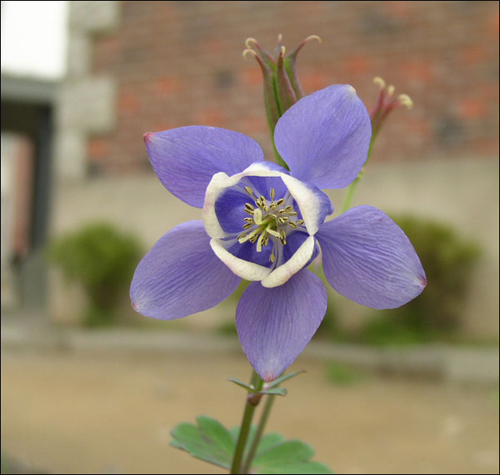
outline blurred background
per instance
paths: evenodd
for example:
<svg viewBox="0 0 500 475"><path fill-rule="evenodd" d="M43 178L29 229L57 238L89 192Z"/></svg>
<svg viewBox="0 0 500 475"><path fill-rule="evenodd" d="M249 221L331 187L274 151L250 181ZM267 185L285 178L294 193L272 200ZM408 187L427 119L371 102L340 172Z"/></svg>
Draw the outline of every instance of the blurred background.
<svg viewBox="0 0 500 475"><path fill-rule="evenodd" d="M199 212L168 194L152 171L142 140L143 133L194 124L234 129L256 139L271 159L272 149L263 106L261 72L255 60L242 58L246 38L252 37L272 52L281 33L288 52L314 33L323 43L310 42L299 55L298 70L306 94L335 83L351 83L371 111L379 94L372 78L380 76L413 99L415 108L394 110L384 127L352 205L368 204L384 210L406 231L422 260L429 283L423 294L404 308L380 313L358 305L330 291L327 316L312 344L291 368L309 371L289 384L292 393L277 405L269 428L311 443L317 450L317 459L344 473L498 473L499 196L498 143L499 117L498 2L466 1L432 2L324 2L102 1L50 2L2 1L1 264L2 344L2 473L21 471L36 473L223 473L168 446L169 432L175 424L207 412L229 426L238 425L243 402L241 389L228 387L227 376L246 379L250 371L235 337L234 309L241 291L216 309L168 324L149 320L131 311L126 291L139 258L168 230L186 220L199 219ZM343 190L328 192L336 208L340 208Z"/></svg>

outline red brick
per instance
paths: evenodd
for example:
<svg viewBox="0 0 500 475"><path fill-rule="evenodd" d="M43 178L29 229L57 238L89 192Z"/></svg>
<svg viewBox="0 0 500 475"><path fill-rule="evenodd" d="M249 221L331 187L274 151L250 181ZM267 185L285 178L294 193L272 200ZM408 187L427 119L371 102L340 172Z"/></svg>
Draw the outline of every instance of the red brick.
<svg viewBox="0 0 500 475"><path fill-rule="evenodd" d="M278 33L283 33L285 46L289 52L309 34L319 34L324 44L307 46L300 54L298 64L300 79L307 94L334 83L353 83L361 98L371 106L376 101L377 89L371 82L373 75L380 75L396 86L396 93L409 93L417 106L413 111L397 110L389 119L377 144L377 160L421 160L431 155L447 153L429 128L452 112L468 127L458 150L454 149L451 158L490 155L498 138L498 41L499 19L497 2L480 2L477 7L459 8L455 2L219 2L122 2L122 13L119 28L108 34L100 33L93 38L93 71L117 79L119 90L116 130L106 136L89 139L89 156L114 174L118 170L131 173L143 169L144 151L142 135L146 130L157 131L196 123L235 129L261 139L264 147L270 144L262 102L262 74L255 60L240 58L245 39L251 35L270 51L273 47ZM223 89L217 87L217 73L229 70L235 79ZM380 21L378 27L366 22Z"/></svg>
<svg viewBox="0 0 500 475"><path fill-rule="evenodd" d="M479 100L475 99L465 99L460 102L459 107L460 115L467 119L476 119L481 118L487 116L488 110L485 104Z"/></svg>
<svg viewBox="0 0 500 475"><path fill-rule="evenodd" d="M394 18L407 19L414 11L414 2L410 1L390 1L385 3L384 1L387 13Z"/></svg>
<svg viewBox="0 0 500 475"><path fill-rule="evenodd" d="M154 93L161 95L170 94L174 94L179 92L181 88L181 82L179 77L173 76L164 76L159 78L154 81Z"/></svg>
<svg viewBox="0 0 500 475"><path fill-rule="evenodd" d="M267 120L265 116L260 117L252 116L244 116L241 121L241 129L246 135L253 136L267 131Z"/></svg>
<svg viewBox="0 0 500 475"><path fill-rule="evenodd" d="M226 125L226 116L223 110L215 108L207 108L194 111L195 122L199 125L215 126L222 127Z"/></svg>
<svg viewBox="0 0 500 475"><path fill-rule="evenodd" d="M356 75L366 74L371 71L373 71L373 62L370 58L365 55L356 55L348 57L345 61L345 69L347 73L353 76Z"/></svg>
<svg viewBox="0 0 500 475"><path fill-rule="evenodd" d="M429 82L433 79L433 75L431 63L429 60L409 59L401 63L399 68L401 72L402 76L409 80L423 82Z"/></svg>
<svg viewBox="0 0 500 475"><path fill-rule="evenodd" d="M309 94L315 91L323 88L329 85L326 73L322 71L318 70L317 71L305 73L300 76L300 79L303 87L306 94Z"/></svg>
<svg viewBox="0 0 500 475"><path fill-rule="evenodd" d="M140 105L140 100L137 93L129 92L122 92L119 96L119 109L124 111L131 112L129 111L135 112L139 109Z"/></svg>
<svg viewBox="0 0 500 475"><path fill-rule="evenodd" d="M90 158L94 161L99 161L108 158L110 155L110 151L109 140L104 138L91 138L89 141L89 152Z"/></svg>
<svg viewBox="0 0 500 475"><path fill-rule="evenodd" d="M241 73L241 77L242 79L243 85L251 85L249 86L262 85L263 83L263 75L261 70L256 61L253 67L245 67ZM249 55L248 60L249 61L252 59Z"/></svg>

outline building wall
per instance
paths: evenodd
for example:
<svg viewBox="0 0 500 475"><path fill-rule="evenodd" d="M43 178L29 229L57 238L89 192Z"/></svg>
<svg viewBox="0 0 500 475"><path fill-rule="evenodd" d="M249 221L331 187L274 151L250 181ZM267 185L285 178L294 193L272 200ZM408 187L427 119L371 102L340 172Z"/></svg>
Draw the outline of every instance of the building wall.
<svg viewBox="0 0 500 475"><path fill-rule="evenodd" d="M278 33L284 34L284 43L290 51L309 35L317 33L323 40L323 44L310 43L299 56L299 70L307 93L334 83L351 83L369 107L375 104L377 90L371 81L374 76L381 76L414 99L415 107L411 114L398 113L399 117L390 124L378 147L378 160L427 160L437 155L451 159L497 154L498 121L498 2L223 2L122 2L118 29L114 32L94 38L93 47L92 70L95 75L110 75L117 83L117 126L112 134L91 136L88 145L90 164L96 172L124 173L148 167L140 139L145 131L156 131L185 125L202 124L231 128L254 136L264 144L268 142L262 107L260 73L254 60L244 61L241 55L246 37L253 37L270 50L274 48Z"/></svg>
<svg viewBox="0 0 500 475"><path fill-rule="evenodd" d="M144 132L196 124L230 128L254 137L269 154L270 148L263 108L261 74L254 60L241 58L247 37L253 37L271 51L280 32L289 51L309 35L318 34L324 42L307 44L299 56L298 67L306 94L333 83L351 83L370 109L374 104L379 90L372 82L373 76L381 76L396 87L396 93L409 93L415 104L413 111L397 110L381 134L364 183L360 186L356 202L378 206L385 211L406 211L447 221L468 237L476 238L487 252L474 279L468 308L464 310L465 327L476 335L490 336L498 327L498 2L147 2L72 2L68 76L59 105L57 171L58 180L53 231L57 233L103 217L138 233L148 247L170 227L199 215L167 194L152 174L142 140ZM341 192L332 195L338 205Z"/></svg>

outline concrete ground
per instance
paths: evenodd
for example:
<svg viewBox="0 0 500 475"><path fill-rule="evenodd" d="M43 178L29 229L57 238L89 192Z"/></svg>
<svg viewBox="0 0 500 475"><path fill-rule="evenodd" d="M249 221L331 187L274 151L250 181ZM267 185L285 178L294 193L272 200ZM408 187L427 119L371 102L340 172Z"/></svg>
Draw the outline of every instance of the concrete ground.
<svg viewBox="0 0 500 475"><path fill-rule="evenodd" d="M9 455L27 461L37 468L53 473L226 473L221 469L193 459L187 454L169 446L169 431L181 421L193 421L197 415L205 414L217 418L228 426L238 425L242 414L244 391L225 380L231 376L245 381L249 376L249 365L239 351L190 351L179 349L168 351L137 351L54 348L5 347L2 343L2 376L1 420L2 450ZM290 370L307 369L306 373L286 383L290 395L276 401L267 430L280 432L288 438L299 438L316 448L316 459L328 465L337 473L499 473L499 438L498 393L493 386L397 377L381 377L371 373L350 386L334 385L325 378L325 360L305 355L300 357Z"/></svg>

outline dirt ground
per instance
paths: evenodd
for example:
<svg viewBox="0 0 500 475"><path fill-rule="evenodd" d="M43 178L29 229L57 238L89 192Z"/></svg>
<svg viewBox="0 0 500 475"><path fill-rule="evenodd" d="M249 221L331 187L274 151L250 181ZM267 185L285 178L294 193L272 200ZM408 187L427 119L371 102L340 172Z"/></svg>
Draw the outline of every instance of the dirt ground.
<svg viewBox="0 0 500 475"><path fill-rule="evenodd" d="M1 421L2 450L9 455L29 461L33 466L54 473L226 473L216 467L193 459L186 453L169 446L169 432L180 421L193 421L197 415L206 414L219 419L227 426L239 425L244 395L243 390L225 380L230 376L247 381L250 372L248 364L242 356L226 355L172 353L126 355L122 353L48 352L31 353L2 351L2 378ZM499 435L498 394L491 388L470 387L426 381L392 379L369 376L350 386L336 386L326 380L324 363L317 360L301 358L291 369L306 369L307 373L288 382L289 395L275 403L267 430L280 432L289 438L299 438L316 448L316 460L325 463L338 473L499 473Z"/></svg>

